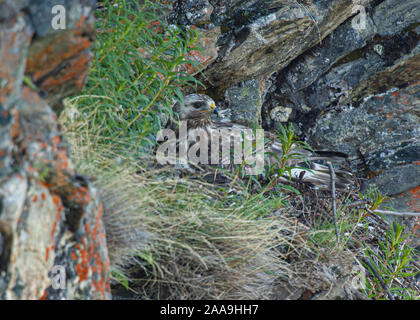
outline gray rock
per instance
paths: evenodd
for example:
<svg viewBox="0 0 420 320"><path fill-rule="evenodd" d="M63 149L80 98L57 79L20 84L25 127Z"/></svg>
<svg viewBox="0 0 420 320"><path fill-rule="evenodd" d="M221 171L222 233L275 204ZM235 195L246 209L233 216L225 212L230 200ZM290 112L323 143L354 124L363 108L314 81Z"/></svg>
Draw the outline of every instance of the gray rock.
<svg viewBox="0 0 420 320"><path fill-rule="evenodd" d="M225 96L229 104L231 112L231 116L230 117L233 122L240 123L251 127L253 124L260 125L260 118L262 102L262 93L260 87L259 81L253 80L243 82L240 86L235 86L227 89Z"/></svg>
<svg viewBox="0 0 420 320"><path fill-rule="evenodd" d="M290 67L286 69L282 76L282 82L279 87L282 92L295 92L304 89L316 81L319 77L327 72L338 61L357 49L365 46L368 40L372 38L375 33L375 28L370 18L367 16L367 22L366 29L362 30L357 30L353 28L351 19L341 25L322 41L322 43L308 51L308 53L301 56L294 60Z"/></svg>
<svg viewBox="0 0 420 320"><path fill-rule="evenodd" d="M417 186L420 180L420 166L417 164L407 164L409 165L396 166L379 174L375 177L369 180L364 184L364 188L362 188L362 192L366 191L367 186L376 188L382 193L391 196L395 195L400 194Z"/></svg>
<svg viewBox="0 0 420 320"><path fill-rule="evenodd" d="M271 77L272 84L262 109L263 126L267 129L276 129L279 121L272 117L272 111L281 106L293 110L289 120L298 125L301 133L309 138L309 142L316 148L339 150L350 154L351 168L367 179L365 186L374 185L384 192L395 197L414 189L420 184L420 179L414 170L411 176L407 173L417 167L413 164L420 159L419 118L419 88L416 83L420 77L420 45L418 0L404 1L383 1L367 10L372 16L367 16L366 30L355 30L352 26L352 19L341 25L320 44L301 55L288 66ZM395 203L400 209L419 210L414 201L403 201L412 203L408 208L402 201ZM394 180L395 184L387 185Z"/></svg>
<svg viewBox="0 0 420 320"><path fill-rule="evenodd" d="M339 110L329 112L318 119L316 124L311 131L310 140L314 145L328 149L337 149L348 153L353 160L354 168L363 163L364 169L370 172L375 172L398 165L410 163L419 159L420 131L418 127L419 120L419 110L420 86L414 86L401 90L393 90L384 94L371 96L357 107L351 106L342 106Z"/></svg>
<svg viewBox="0 0 420 320"><path fill-rule="evenodd" d="M315 115L333 105L342 103L346 101L359 101L367 96L391 89L419 78L418 40L420 36L413 30L399 28L393 29L395 33L390 36L383 37L376 35L376 24L368 17L366 30L359 31L352 28L351 19L338 28L330 35L326 39L322 45L317 46L295 60L285 69L274 76L272 92L264 104L263 111L263 120L265 127L276 126L269 116L270 110L280 104L298 111L293 121L298 122L302 121L306 130L313 125L305 122L313 120ZM383 16L403 16L403 10L397 6ZM306 120L304 114L309 114Z"/></svg>
<svg viewBox="0 0 420 320"><path fill-rule="evenodd" d="M245 3L249 4L248 11L244 9L238 11L233 10L236 14L237 19L231 23L232 27L227 30L219 40L220 49L218 59L207 67L201 80L209 86L218 87L223 90L236 83L255 78L266 76L284 67L300 54L317 43L324 38L351 15L352 3L348 1L340 0L332 2L321 0L320 1L308 2L304 5L291 1L282 2L278 1L270 6L268 2L259 2L258 5L252 1Z"/></svg>
<svg viewBox="0 0 420 320"><path fill-rule="evenodd" d="M52 12L53 6L60 5L65 8L66 22L66 29L76 29L80 21L80 17L84 15L91 19L93 18L93 12L92 8L96 7L96 0L80 0L76 1L70 0L30 0L28 9L32 18L32 21L36 34L41 37L63 31L53 29L52 24L52 20L55 15Z"/></svg>
<svg viewBox="0 0 420 320"><path fill-rule="evenodd" d="M405 28L416 25L420 22L419 0L409 0L405 1L397 0L385 0L374 8L373 19L377 29L377 33L383 36L389 36L401 32Z"/></svg>
<svg viewBox="0 0 420 320"><path fill-rule="evenodd" d="M75 94L83 84L89 64L89 47L93 30L92 10L94 2L85 0L68 0L64 2L0 0L0 123L0 299L110 299L109 260L102 219L103 207L96 190L89 181L75 172L66 143L61 134L56 115L49 104L38 94L46 80L56 101L60 101L68 94ZM53 32L50 28L51 5L65 2L69 20L69 30ZM64 287L54 288L51 279L57 275L53 266L61 266L66 276L61 281ZM32 81L32 85L23 79L25 73ZM75 60L80 64L70 67Z"/></svg>
<svg viewBox="0 0 420 320"><path fill-rule="evenodd" d="M352 168L362 176L369 178L363 185L363 191L367 190L371 186L376 187L385 194L395 198L390 203L395 207L402 210L419 211L418 194L415 188L420 185L420 174L418 162L420 158L420 86L415 84L402 90L393 90L381 95L375 95L368 98L357 107L348 106L337 111L329 112L318 119L311 132L310 141L316 147L326 149L340 150L349 154Z"/></svg>

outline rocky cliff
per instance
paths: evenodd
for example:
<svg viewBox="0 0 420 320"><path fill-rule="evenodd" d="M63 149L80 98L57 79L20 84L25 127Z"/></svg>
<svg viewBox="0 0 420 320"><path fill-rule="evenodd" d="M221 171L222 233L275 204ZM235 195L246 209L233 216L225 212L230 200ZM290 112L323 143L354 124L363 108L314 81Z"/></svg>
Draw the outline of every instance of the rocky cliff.
<svg viewBox="0 0 420 320"><path fill-rule="evenodd" d="M68 149L57 122L57 115L62 108L62 99L79 91L84 84L92 54L89 49L94 38L93 13L95 2L86 0L46 1L7 0L0 2L0 198L0 299L105 299L110 297L109 284L109 264L102 217L102 204L88 179L76 173L68 156ZM51 13L56 4L65 5L65 29L53 29L52 18L58 14Z"/></svg>
<svg viewBox="0 0 420 320"><path fill-rule="evenodd" d="M350 155L350 167L361 179L361 192L366 191L371 185L392 198L387 204L397 210L408 211L420 211L419 193L420 183L419 81L420 77L420 13L417 0L353 1L348 0L278 1L246 1L186 0L173 2L168 20L174 23L198 26L206 36L212 30L211 42L217 47L217 55L209 55L212 59L199 78L206 86L205 91L225 107L222 113L234 121L246 124L259 123L267 130L278 129L280 124L292 122L301 136L317 149L344 151ZM418 222L409 223L413 232L418 232Z"/></svg>
<svg viewBox="0 0 420 320"><path fill-rule="evenodd" d="M350 168L361 177L361 191L373 185L391 197L395 210L420 211L419 193L420 187L419 103L420 93L420 13L417 0L272 0L175 0L165 2L168 22L200 29L202 36L204 71L196 75L205 85L203 91L217 100L225 117L244 124L256 123L269 130L277 129L281 123L293 122L299 134L317 148L343 151L350 154ZM0 0L0 291L0 299L106 299L111 297L109 282L109 262L102 215L103 207L97 191L87 177L79 175L74 170L67 145L57 122L57 116L63 109L62 98L78 93L84 84L92 54L90 48L95 37L93 11L96 5L94 0ZM65 9L66 24L64 29L54 28L52 22L60 11L51 11L57 3ZM412 231L418 234L419 224L412 218L408 223Z"/></svg>

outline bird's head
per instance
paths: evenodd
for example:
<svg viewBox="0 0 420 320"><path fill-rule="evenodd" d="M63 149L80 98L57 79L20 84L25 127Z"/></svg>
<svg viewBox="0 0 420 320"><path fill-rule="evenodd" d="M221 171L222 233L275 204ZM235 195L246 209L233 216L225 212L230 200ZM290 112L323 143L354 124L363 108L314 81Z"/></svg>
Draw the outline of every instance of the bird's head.
<svg viewBox="0 0 420 320"><path fill-rule="evenodd" d="M174 107L174 111L176 111L179 115L180 120L199 119L203 119L210 118L211 114L216 107L214 100L208 96L203 94L192 94L185 96L183 105L177 103Z"/></svg>

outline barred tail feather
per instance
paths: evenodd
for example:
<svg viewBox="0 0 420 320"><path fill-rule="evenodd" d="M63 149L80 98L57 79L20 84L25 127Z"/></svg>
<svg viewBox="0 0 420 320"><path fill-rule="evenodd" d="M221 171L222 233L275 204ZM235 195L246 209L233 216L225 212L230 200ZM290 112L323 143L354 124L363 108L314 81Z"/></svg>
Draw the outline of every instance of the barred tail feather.
<svg viewBox="0 0 420 320"><path fill-rule="evenodd" d="M328 166L323 165L315 163L311 163L311 168L291 168L291 178L293 181L311 184L315 189L322 190L331 190L331 178ZM341 191L345 191L349 190L353 182L351 178L353 176L350 172L343 170L334 170L335 176L335 186L337 190Z"/></svg>
<svg viewBox="0 0 420 320"><path fill-rule="evenodd" d="M317 150L313 152L320 158L325 158L325 160L329 160L333 161L336 160L341 161L346 160L348 159L348 155L344 153L335 151L323 151Z"/></svg>

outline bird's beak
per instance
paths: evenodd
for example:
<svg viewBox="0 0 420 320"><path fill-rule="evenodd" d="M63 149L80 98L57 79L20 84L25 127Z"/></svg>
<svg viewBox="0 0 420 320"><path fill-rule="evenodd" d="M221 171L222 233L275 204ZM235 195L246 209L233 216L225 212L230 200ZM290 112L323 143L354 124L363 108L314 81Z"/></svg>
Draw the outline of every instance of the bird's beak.
<svg viewBox="0 0 420 320"><path fill-rule="evenodd" d="M216 108L216 106L214 102L212 102L210 106L211 109L210 110L208 109L200 111L197 112L201 113L209 113L214 112L214 111Z"/></svg>

